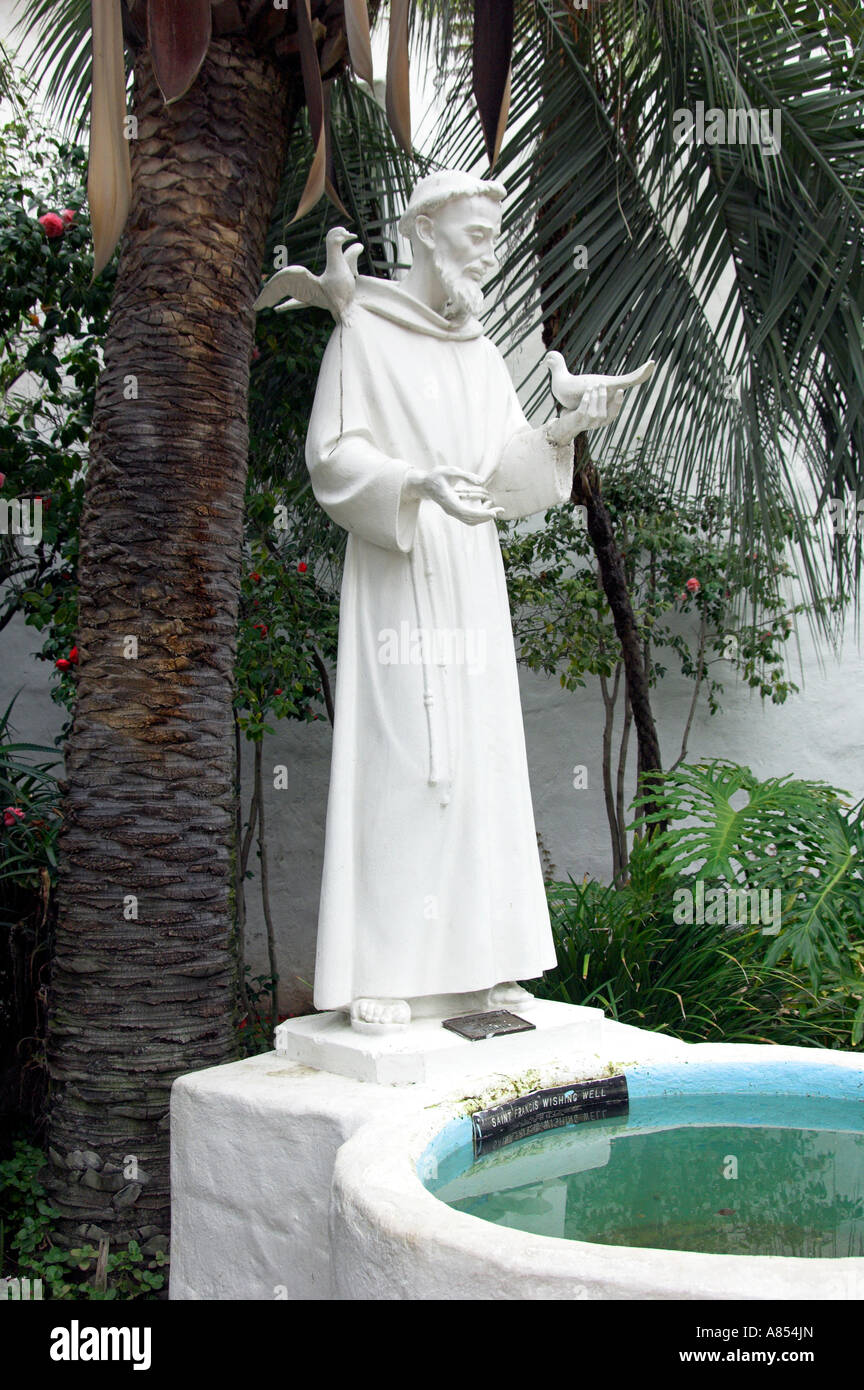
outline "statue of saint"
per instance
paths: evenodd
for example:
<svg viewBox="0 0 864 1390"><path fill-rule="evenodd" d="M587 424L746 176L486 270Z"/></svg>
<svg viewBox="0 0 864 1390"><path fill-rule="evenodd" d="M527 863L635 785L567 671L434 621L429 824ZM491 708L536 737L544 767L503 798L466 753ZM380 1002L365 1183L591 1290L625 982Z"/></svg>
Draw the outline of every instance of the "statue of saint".
<svg viewBox="0 0 864 1390"><path fill-rule="evenodd" d="M525 518L569 499L575 434L604 424L619 411L624 391L602 385L586 392L580 404L539 429L528 425L501 354L481 328L482 284L494 270L505 188L452 170L419 182L399 224L414 250L412 267L400 283L357 276L335 228L328 239L328 268L309 292L291 290L308 302L328 302L338 322L323 359L305 452L315 495L327 514L349 533L341 600L334 736L314 992L318 1009L348 1009L353 1026L370 1032L405 1028L414 1013L434 1014L434 995L480 995L483 1007L530 1007L531 997L515 982L535 978L556 961L536 840L505 576L495 518Z"/></svg>

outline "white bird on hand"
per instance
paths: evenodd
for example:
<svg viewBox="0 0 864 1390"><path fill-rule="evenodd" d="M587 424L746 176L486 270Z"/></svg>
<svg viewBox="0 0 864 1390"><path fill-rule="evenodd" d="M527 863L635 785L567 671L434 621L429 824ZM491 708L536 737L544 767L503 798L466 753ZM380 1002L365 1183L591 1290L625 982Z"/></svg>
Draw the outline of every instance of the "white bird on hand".
<svg viewBox="0 0 864 1390"><path fill-rule="evenodd" d="M335 227L328 232L326 238L326 264L322 275L316 276L303 266L289 266L278 271L268 280L254 304L255 311L276 306L280 310L310 305L327 309L337 321L345 320L356 291L357 264L363 248L360 242L345 250L346 243L353 241L353 235L343 227ZM290 296L289 303L281 303Z"/></svg>
<svg viewBox="0 0 864 1390"><path fill-rule="evenodd" d="M542 360L550 373L552 395L566 410L578 409L586 394L603 389L616 394L629 387L642 384L652 376L657 363L652 359L639 368L627 374L618 376L594 374L572 375L568 370L561 352L549 351Z"/></svg>

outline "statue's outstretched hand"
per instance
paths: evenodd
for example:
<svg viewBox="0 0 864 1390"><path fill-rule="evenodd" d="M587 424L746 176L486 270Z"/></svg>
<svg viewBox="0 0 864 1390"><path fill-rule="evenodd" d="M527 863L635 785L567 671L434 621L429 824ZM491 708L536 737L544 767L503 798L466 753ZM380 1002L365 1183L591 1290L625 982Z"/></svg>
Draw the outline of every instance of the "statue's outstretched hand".
<svg viewBox="0 0 864 1390"><path fill-rule="evenodd" d="M418 469L410 469L405 480L403 495L408 498L427 498L434 501L448 514L469 525L475 525L492 520L503 514L503 509L495 506L481 478L451 465L446 464L435 467L428 472Z"/></svg>
<svg viewBox="0 0 864 1390"><path fill-rule="evenodd" d="M565 444L583 431L599 428L613 420L621 410L624 400L624 389L611 390L605 386L600 386L586 392L577 408L563 411L547 428L548 437L554 444Z"/></svg>
<svg viewBox="0 0 864 1390"><path fill-rule="evenodd" d="M650 379L656 369L656 362L651 359L632 372L620 375L588 374L571 375L568 371L561 352L549 351L543 360L550 373L550 383L553 397L563 408L561 415L547 429L548 438L555 444L567 444L580 432L601 427L615 418L622 408L625 389L639 386Z"/></svg>

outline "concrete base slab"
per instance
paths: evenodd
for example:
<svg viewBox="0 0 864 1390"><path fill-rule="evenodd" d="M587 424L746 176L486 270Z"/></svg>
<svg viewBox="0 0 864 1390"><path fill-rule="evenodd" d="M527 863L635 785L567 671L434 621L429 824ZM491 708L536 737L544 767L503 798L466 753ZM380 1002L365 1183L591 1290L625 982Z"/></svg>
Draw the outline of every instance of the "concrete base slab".
<svg viewBox="0 0 864 1390"><path fill-rule="evenodd" d="M278 1056L323 1071L381 1085L449 1085L484 1076L499 1070L508 1071L515 1065L524 1069L534 1061L595 1054L601 1042L602 1010L534 999L528 1008L518 1012L534 1025L534 1030L471 1041L443 1028L440 1017L415 1017L406 1030L389 1034L364 1034L352 1028L345 1012L329 1012L285 1021L276 1028L275 1043Z"/></svg>

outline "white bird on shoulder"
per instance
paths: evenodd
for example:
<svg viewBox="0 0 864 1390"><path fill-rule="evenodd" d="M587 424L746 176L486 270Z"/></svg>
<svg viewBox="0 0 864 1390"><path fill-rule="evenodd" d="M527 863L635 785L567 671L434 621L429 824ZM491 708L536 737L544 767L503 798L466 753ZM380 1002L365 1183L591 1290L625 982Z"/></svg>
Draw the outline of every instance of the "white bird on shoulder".
<svg viewBox="0 0 864 1390"><path fill-rule="evenodd" d="M255 310L272 307L282 310L310 305L327 309L337 322L346 320L356 289L358 261L363 249L362 244L358 242L345 251L346 244L355 240L352 234L343 227L334 227L326 235L326 269L317 277L305 267L294 265L279 270L268 280L255 302Z"/></svg>
<svg viewBox="0 0 864 1390"><path fill-rule="evenodd" d="M573 375L568 371L564 357L557 351L548 351L542 361L550 373L552 395L567 410L578 409L586 394L604 388L611 394L644 383L652 376L657 363L651 359L637 369L627 374L618 376L595 374Z"/></svg>

